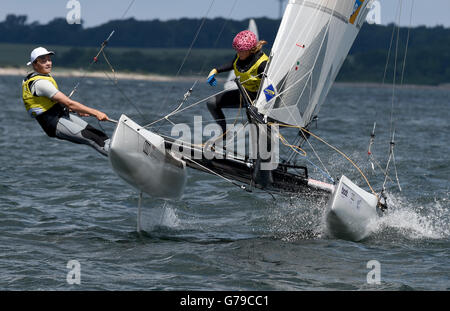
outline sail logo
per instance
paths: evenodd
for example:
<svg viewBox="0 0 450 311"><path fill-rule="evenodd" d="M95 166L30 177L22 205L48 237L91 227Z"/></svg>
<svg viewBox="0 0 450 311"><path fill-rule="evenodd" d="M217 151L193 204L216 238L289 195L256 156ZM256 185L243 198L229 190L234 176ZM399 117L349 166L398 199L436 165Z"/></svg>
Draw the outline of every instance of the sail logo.
<svg viewBox="0 0 450 311"><path fill-rule="evenodd" d="M350 23L353 24L355 23L356 19L360 12L361 7L365 0L356 0L354 5L353 12L350 18Z"/></svg>
<svg viewBox="0 0 450 311"><path fill-rule="evenodd" d="M346 189L343 187L342 186L341 193L342 195L346 197L348 197L348 189Z"/></svg>
<svg viewBox="0 0 450 311"><path fill-rule="evenodd" d="M356 0L355 4L354 5L353 13L351 14L354 14L359 8L362 4L364 0Z"/></svg>
<svg viewBox="0 0 450 311"><path fill-rule="evenodd" d="M265 89L264 88L264 92L266 99L267 103L268 102L275 97L276 94L274 88L272 84L270 85Z"/></svg>
<svg viewBox="0 0 450 311"><path fill-rule="evenodd" d="M151 144L147 141L145 141L144 144L143 149L143 153L147 155L148 156L152 153L153 149L153 145Z"/></svg>
<svg viewBox="0 0 450 311"><path fill-rule="evenodd" d="M369 1L367 7L369 11L366 17L366 21L370 24L381 24L381 4L379 0L378 0ZM354 24L361 11L363 3L367 0L356 0L353 9L353 11L349 20L350 24Z"/></svg>

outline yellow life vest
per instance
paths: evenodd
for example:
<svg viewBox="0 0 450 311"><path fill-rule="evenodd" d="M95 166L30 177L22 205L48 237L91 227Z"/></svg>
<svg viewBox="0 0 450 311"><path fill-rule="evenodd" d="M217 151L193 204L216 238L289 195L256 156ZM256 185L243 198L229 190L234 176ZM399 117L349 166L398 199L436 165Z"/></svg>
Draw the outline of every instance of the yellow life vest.
<svg viewBox="0 0 450 311"><path fill-rule="evenodd" d="M233 64L234 72L237 78L238 76L242 84L245 89L251 92L257 92L259 89L261 81L261 76L258 76L258 69L261 63L269 60L269 57L265 53L245 72L240 72L237 68L237 62L239 59L238 55Z"/></svg>
<svg viewBox="0 0 450 311"><path fill-rule="evenodd" d="M42 96L36 96L32 94L30 87L32 83L37 80L49 80L58 90L58 86L55 80L50 76L37 74L28 79L24 80L22 84L22 95L25 107L28 112L32 117L36 117L38 115L43 113L53 107L57 102L49 98Z"/></svg>

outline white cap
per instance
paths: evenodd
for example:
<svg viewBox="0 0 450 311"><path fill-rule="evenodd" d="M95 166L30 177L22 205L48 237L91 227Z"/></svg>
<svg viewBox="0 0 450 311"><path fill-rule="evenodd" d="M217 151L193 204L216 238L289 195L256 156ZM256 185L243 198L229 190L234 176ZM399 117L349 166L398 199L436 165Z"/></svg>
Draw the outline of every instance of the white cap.
<svg viewBox="0 0 450 311"><path fill-rule="evenodd" d="M30 58L30 62L27 63L27 65L31 65L38 57L46 55L52 55L56 54L52 51L49 51L46 49L42 47L37 47L39 48L35 48L31 53Z"/></svg>

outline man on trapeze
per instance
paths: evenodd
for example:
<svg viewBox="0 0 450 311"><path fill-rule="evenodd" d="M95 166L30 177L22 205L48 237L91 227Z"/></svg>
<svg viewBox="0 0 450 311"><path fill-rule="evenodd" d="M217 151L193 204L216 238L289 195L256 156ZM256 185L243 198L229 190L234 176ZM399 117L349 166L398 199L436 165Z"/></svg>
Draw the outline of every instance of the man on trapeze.
<svg viewBox="0 0 450 311"><path fill-rule="evenodd" d="M267 42L262 40L258 41L256 35L248 29L237 34L233 41L232 47L236 50L237 54L232 61L212 70L208 76L207 82L212 86L217 85L216 74L233 70L235 74L240 80L252 101L256 98L261 82L261 78L267 64L269 58L261 49ZM220 94L208 100L207 105L210 112L217 122L221 127L224 134L226 133L226 123L224 114L221 108L239 108L241 104L240 92L237 88Z"/></svg>
<svg viewBox="0 0 450 311"><path fill-rule="evenodd" d="M98 110L91 108L71 99L59 90L56 82L50 74L52 67L51 55L55 53L42 47L38 47L31 52L30 61L27 65L32 65L34 71L26 76L22 84L22 95L25 107L31 117L35 118L48 136L70 141L74 143L88 145L92 147L104 156L108 156L110 138L102 131L95 128L74 114L68 112L75 112L82 116L94 116L100 121L105 121L109 120L108 116L104 113Z"/></svg>

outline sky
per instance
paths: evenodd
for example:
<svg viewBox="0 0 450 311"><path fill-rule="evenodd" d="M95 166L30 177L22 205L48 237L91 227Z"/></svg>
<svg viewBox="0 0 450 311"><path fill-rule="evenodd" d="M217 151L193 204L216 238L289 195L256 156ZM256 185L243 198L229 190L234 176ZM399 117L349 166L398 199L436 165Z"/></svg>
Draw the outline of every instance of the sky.
<svg viewBox="0 0 450 311"><path fill-rule="evenodd" d="M243 20L252 17L260 17L279 18L279 0L133 0L94 0L0 0L0 21L3 21L8 14L28 15L28 22L39 21L42 25L57 17L65 18L71 9L65 8L70 1L79 1L81 10L81 16L85 27L93 27L114 19L128 18L133 17L139 20L145 20L158 19L162 20L175 19L183 17L200 18L206 15L210 18L221 17ZM413 4L412 26L423 25L430 26L443 25L450 28L450 0L378 0L381 5L381 24L387 24L399 20L397 12L401 2L402 8L400 16L400 24L404 26L410 25L411 8ZM127 9L132 2L131 8Z"/></svg>

